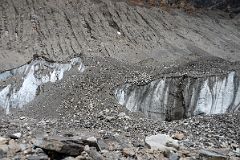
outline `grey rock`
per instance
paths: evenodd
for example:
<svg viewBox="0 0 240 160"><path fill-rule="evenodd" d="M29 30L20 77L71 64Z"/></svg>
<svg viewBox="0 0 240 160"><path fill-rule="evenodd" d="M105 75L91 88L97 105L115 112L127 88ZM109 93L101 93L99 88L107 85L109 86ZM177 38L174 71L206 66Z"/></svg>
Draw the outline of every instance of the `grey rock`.
<svg viewBox="0 0 240 160"><path fill-rule="evenodd" d="M133 157L135 155L135 151L134 148L124 148L122 151L123 155L127 157L130 157L128 156Z"/></svg>
<svg viewBox="0 0 240 160"><path fill-rule="evenodd" d="M235 152L239 157L240 155L240 148L236 148Z"/></svg>
<svg viewBox="0 0 240 160"><path fill-rule="evenodd" d="M123 148L127 148L131 147L129 143L127 142L125 138L117 134L114 135L110 134L109 135L105 135L102 140L98 140L98 144L99 144L101 149L104 150L122 150Z"/></svg>
<svg viewBox="0 0 240 160"><path fill-rule="evenodd" d="M152 149L156 149L164 151L175 150L177 149L173 148L174 147L179 147L178 141L173 139L169 136L165 134L156 134L158 135L154 135L146 137L145 140L146 145ZM166 145L169 144L173 144L170 147Z"/></svg>
<svg viewBox="0 0 240 160"><path fill-rule="evenodd" d="M12 140L9 141L9 146L8 144L9 152L8 153L12 155L13 155L18 152L21 151L21 148L19 144L12 139Z"/></svg>
<svg viewBox="0 0 240 160"><path fill-rule="evenodd" d="M14 155L13 160L20 160L24 158L18 155L16 156L15 157Z"/></svg>
<svg viewBox="0 0 240 160"><path fill-rule="evenodd" d="M2 137L0 137L0 145L7 144L9 140L9 139Z"/></svg>
<svg viewBox="0 0 240 160"><path fill-rule="evenodd" d="M107 150L108 148L107 142L106 144L105 141L102 139L98 139L97 142L98 145L100 150Z"/></svg>
<svg viewBox="0 0 240 160"><path fill-rule="evenodd" d="M34 151L36 154L43 153L45 152L40 148L36 148Z"/></svg>
<svg viewBox="0 0 240 160"><path fill-rule="evenodd" d="M193 147L194 145L195 144L188 139L187 139L183 141L182 140L183 145L187 147Z"/></svg>
<svg viewBox="0 0 240 160"><path fill-rule="evenodd" d="M49 160L49 157L45 154L41 153L43 154L37 154L31 155L27 157L27 160Z"/></svg>
<svg viewBox="0 0 240 160"><path fill-rule="evenodd" d="M87 141L94 143L97 143L97 139L94 137L90 137L86 139L88 140Z"/></svg>
<svg viewBox="0 0 240 160"><path fill-rule="evenodd" d="M180 158L180 156L178 154L174 153L170 153L168 158L170 159L168 160L179 160Z"/></svg>
<svg viewBox="0 0 240 160"><path fill-rule="evenodd" d="M12 139L17 139L21 138L22 134L19 132L17 133L15 133L8 136Z"/></svg>
<svg viewBox="0 0 240 160"><path fill-rule="evenodd" d="M179 144L172 141L170 141L166 143L167 148L168 147L172 147L176 149L179 149Z"/></svg>
<svg viewBox="0 0 240 160"><path fill-rule="evenodd" d="M90 149L90 148L87 144L84 148L84 151L89 151Z"/></svg>
<svg viewBox="0 0 240 160"><path fill-rule="evenodd" d="M115 117L111 116L107 116L105 117L106 121L110 121L109 122L115 119Z"/></svg>
<svg viewBox="0 0 240 160"><path fill-rule="evenodd" d="M7 156L8 148L8 146L6 145L0 145L0 158L3 158Z"/></svg>
<svg viewBox="0 0 240 160"><path fill-rule="evenodd" d="M105 158L98 152L97 151L95 148L91 147L88 151L86 151L89 155L89 156L95 160L102 160Z"/></svg>
<svg viewBox="0 0 240 160"><path fill-rule="evenodd" d="M79 156L78 156L74 159L77 160L86 160L86 157L85 157L81 155Z"/></svg>
<svg viewBox="0 0 240 160"><path fill-rule="evenodd" d="M34 145L37 147L39 147L45 150L52 151L53 151L64 154L72 156L76 156L80 155L83 150L84 152L84 146L85 146L81 139L76 139L61 137L47 137L43 139L42 138L38 139L37 138L34 142Z"/></svg>
<svg viewBox="0 0 240 160"><path fill-rule="evenodd" d="M126 116L126 113L124 112L122 112L117 115L119 116L117 117L122 118Z"/></svg>
<svg viewBox="0 0 240 160"><path fill-rule="evenodd" d="M22 151L26 150L29 146L26 144L21 144L19 145Z"/></svg>
<svg viewBox="0 0 240 160"><path fill-rule="evenodd" d="M23 120L26 118L23 116L22 116L18 119Z"/></svg>
<svg viewBox="0 0 240 160"><path fill-rule="evenodd" d="M227 158L227 157L215 151L205 150L200 150L199 155L200 159L203 160L226 160Z"/></svg>
<svg viewBox="0 0 240 160"><path fill-rule="evenodd" d="M73 157L67 157L62 160L75 160L75 158Z"/></svg>

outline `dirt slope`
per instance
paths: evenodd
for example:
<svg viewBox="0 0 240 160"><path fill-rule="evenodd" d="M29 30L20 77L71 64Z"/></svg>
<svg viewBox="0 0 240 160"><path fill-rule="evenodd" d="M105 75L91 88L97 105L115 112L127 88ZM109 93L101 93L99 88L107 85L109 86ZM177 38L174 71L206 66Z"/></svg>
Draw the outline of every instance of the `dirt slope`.
<svg viewBox="0 0 240 160"><path fill-rule="evenodd" d="M53 0L49 1L45 0L20 0L16 1L8 0L1 0L0 7L0 71L16 67L25 63L31 59L34 54L41 55L53 60L65 60L74 55L82 54L89 55L95 55L107 57L112 57L121 60L131 62L144 62L141 64L151 64L155 61L177 63L188 61L204 55L211 55L223 58L232 61L240 61L240 34L239 29L240 23L239 16L230 19L227 13L219 12L201 11L190 15L182 11L174 10L165 11L157 7L145 7L130 5L123 1L97 0Z"/></svg>

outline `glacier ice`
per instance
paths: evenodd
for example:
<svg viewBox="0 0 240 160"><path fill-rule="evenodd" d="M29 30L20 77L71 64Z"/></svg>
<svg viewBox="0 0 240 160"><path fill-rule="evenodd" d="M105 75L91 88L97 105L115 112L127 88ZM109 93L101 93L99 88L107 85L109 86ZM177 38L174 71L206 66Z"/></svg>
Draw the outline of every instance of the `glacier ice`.
<svg viewBox="0 0 240 160"><path fill-rule="evenodd" d="M229 112L234 112L240 109L240 80L236 73L233 71L223 75L218 75L206 77L188 77L184 78L180 77L169 77L161 78L157 80L151 82L145 85L140 86L131 84L125 84L118 88L115 93L117 99L120 104L124 106L129 110L133 112L140 111L144 113L147 117L156 119L167 120L171 120L184 118L200 114L219 114Z"/></svg>
<svg viewBox="0 0 240 160"><path fill-rule="evenodd" d="M15 83L11 83L5 86L1 86L0 89L0 107L4 108L7 114L9 113L11 107L12 108L17 108L17 107L21 108L21 107L34 99L37 93L38 88L43 84L49 82L55 82L62 79L64 75L65 72L68 71L75 66L78 66L78 71L83 72L85 67L84 66L79 57L75 58L74 58L68 63L52 63L45 60L44 59L34 60L30 63L22 66L18 68L7 71L0 73L0 82L3 81L7 81L12 78L18 76L22 78L22 81L20 82L20 86L17 87Z"/></svg>

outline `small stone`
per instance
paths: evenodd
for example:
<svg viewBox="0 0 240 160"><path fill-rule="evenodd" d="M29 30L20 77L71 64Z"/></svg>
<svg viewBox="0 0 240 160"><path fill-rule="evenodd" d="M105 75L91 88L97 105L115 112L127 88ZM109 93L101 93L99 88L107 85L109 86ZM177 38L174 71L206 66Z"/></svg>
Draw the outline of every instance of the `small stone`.
<svg viewBox="0 0 240 160"><path fill-rule="evenodd" d="M33 149L31 148L27 148L27 149L22 152L26 155L29 154L31 154L35 153Z"/></svg>
<svg viewBox="0 0 240 160"><path fill-rule="evenodd" d="M121 112L118 114L118 118L121 119L132 119L128 116L127 116L125 112Z"/></svg>
<svg viewBox="0 0 240 160"><path fill-rule="evenodd" d="M102 154L110 152L107 150L101 150L101 152Z"/></svg>
<svg viewBox="0 0 240 160"><path fill-rule="evenodd" d="M28 123L24 123L23 126L24 127L28 127L29 124Z"/></svg>
<svg viewBox="0 0 240 160"><path fill-rule="evenodd" d="M178 140L181 140L185 137L183 133L175 133L173 137Z"/></svg>
<svg viewBox="0 0 240 160"><path fill-rule="evenodd" d="M90 148L87 144L84 148L84 151L89 151L90 149Z"/></svg>
<svg viewBox="0 0 240 160"><path fill-rule="evenodd" d="M26 157L24 155L23 157L19 155L17 155L13 157L13 160L17 160L26 159Z"/></svg>
<svg viewBox="0 0 240 160"><path fill-rule="evenodd" d="M111 110L108 109L103 110L107 113Z"/></svg>
<svg viewBox="0 0 240 160"><path fill-rule="evenodd" d="M17 139L21 138L22 134L19 132L20 133L16 133L8 136L12 139Z"/></svg>
<svg viewBox="0 0 240 160"><path fill-rule="evenodd" d="M22 116L21 115L20 120L24 120L25 118L26 117Z"/></svg>
<svg viewBox="0 0 240 160"><path fill-rule="evenodd" d="M180 158L180 160L194 160L194 158L190 157L183 157L185 158Z"/></svg>
<svg viewBox="0 0 240 160"><path fill-rule="evenodd" d="M49 157L45 154L36 154L34 155L29 155L27 158L27 160L49 160Z"/></svg>
<svg viewBox="0 0 240 160"><path fill-rule="evenodd" d="M240 155L240 148L236 148L236 150L234 151L239 157Z"/></svg>
<svg viewBox="0 0 240 160"><path fill-rule="evenodd" d="M103 135L107 133L106 132L105 130L101 130L99 131L98 132L98 133Z"/></svg>
<svg viewBox="0 0 240 160"><path fill-rule="evenodd" d="M28 145L26 144L21 144L19 145L22 151L25 151L28 147Z"/></svg>
<svg viewBox="0 0 240 160"><path fill-rule="evenodd" d="M88 154L86 151L83 151L81 154L81 156L85 157L85 159L90 156Z"/></svg>
<svg viewBox="0 0 240 160"><path fill-rule="evenodd" d="M187 147L193 147L194 145L194 143L188 139L186 139L182 141L183 145Z"/></svg>
<svg viewBox="0 0 240 160"><path fill-rule="evenodd" d="M87 138L87 141L94 143L98 142L96 141L98 140L94 137L91 137Z"/></svg>
<svg viewBox="0 0 240 160"><path fill-rule="evenodd" d="M122 151L123 155L126 157L131 156L129 157L133 157L135 154L135 152L133 148L124 148Z"/></svg>
<svg viewBox="0 0 240 160"><path fill-rule="evenodd" d="M44 153L44 152L41 148L37 148L33 151L36 153Z"/></svg>
<svg viewBox="0 0 240 160"><path fill-rule="evenodd" d="M134 147L143 148L145 146L144 143L140 142L134 142L132 143Z"/></svg>
<svg viewBox="0 0 240 160"><path fill-rule="evenodd" d="M172 147L176 149L179 149L179 144L178 143L174 143L171 141L167 142L166 145L168 147Z"/></svg>
<svg viewBox="0 0 240 160"><path fill-rule="evenodd" d="M121 32L117 31L117 34L120 35L121 35Z"/></svg>
<svg viewBox="0 0 240 160"><path fill-rule="evenodd" d="M77 160L86 160L86 157L81 155L79 156L78 156L74 159Z"/></svg>
<svg viewBox="0 0 240 160"><path fill-rule="evenodd" d="M238 148L240 146L238 144L232 143L231 146L233 148Z"/></svg>
<svg viewBox="0 0 240 160"><path fill-rule="evenodd" d="M86 151L91 158L95 160L103 160L104 159L102 155L98 152L97 152L96 148L92 147L91 146L90 150Z"/></svg>
<svg viewBox="0 0 240 160"><path fill-rule="evenodd" d="M102 151L103 150L107 150L108 148L108 146L103 139L98 139L97 143L98 145L100 150Z"/></svg>
<svg viewBox="0 0 240 160"><path fill-rule="evenodd" d="M67 157L62 160L75 160L75 158L73 157Z"/></svg>
<svg viewBox="0 0 240 160"><path fill-rule="evenodd" d="M110 122L111 121L115 119L115 117L111 116L106 116L105 119Z"/></svg>
<svg viewBox="0 0 240 160"><path fill-rule="evenodd" d="M119 113L118 117L121 118L125 117L127 115L123 112L122 112L120 113Z"/></svg>
<svg viewBox="0 0 240 160"><path fill-rule="evenodd" d="M190 152L189 150L185 150L183 149L179 152L181 152L181 154L185 156L189 156Z"/></svg>

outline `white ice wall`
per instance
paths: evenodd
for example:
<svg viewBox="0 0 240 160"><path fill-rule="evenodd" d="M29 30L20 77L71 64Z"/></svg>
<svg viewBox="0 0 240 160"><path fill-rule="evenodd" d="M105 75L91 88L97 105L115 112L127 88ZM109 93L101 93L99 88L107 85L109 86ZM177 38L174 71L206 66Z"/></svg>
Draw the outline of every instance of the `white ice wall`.
<svg viewBox="0 0 240 160"><path fill-rule="evenodd" d="M164 115L168 110L172 112L173 111L179 112L179 107L183 107L185 110L185 112L188 112L187 116L191 116L203 113L206 114L218 114L227 112L228 110L234 112L240 108L240 79L236 76L235 72L229 72L231 73L221 76L214 76L202 78L195 79L191 78L187 78L181 81L181 83L186 84L179 87L178 83L172 83L174 80L174 78L163 78L159 80L156 80L144 86L140 86L125 84L121 87L117 89L115 95L120 104L124 106L131 111L140 111L144 113L149 117L154 117L158 116L158 119L165 119L167 115ZM182 96L178 94L183 94L182 99L178 99ZM186 106L181 106L183 104ZM178 80L174 81L178 82Z"/></svg>
<svg viewBox="0 0 240 160"><path fill-rule="evenodd" d="M239 88L234 83L234 78L235 74L236 73L232 72L222 79L218 77L216 77L212 88L210 85L209 79L205 80L205 81L201 89L199 97L197 98L197 102L195 112L202 112L206 114L214 114L225 113L229 107L234 106L234 109L238 104L239 106L239 103L235 105L234 103L235 97L237 97L238 92L235 92L235 88Z"/></svg>
<svg viewBox="0 0 240 160"><path fill-rule="evenodd" d="M21 107L34 99L36 95L38 87L43 84L49 82L55 82L62 79L65 72L70 70L74 66L78 66L78 69L81 73L84 69L84 66L80 58L74 58L68 63L63 64L59 63L51 63L44 60L36 60L31 62L33 63L27 64L17 69L0 73L0 81L2 80L6 80L10 78L18 75L22 76L23 81L19 88L14 84L9 84L6 86L1 86L0 93L0 107L4 108L5 109L7 114L8 114L11 107L15 108L17 107Z"/></svg>

